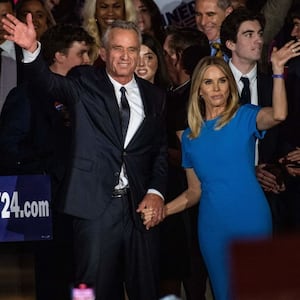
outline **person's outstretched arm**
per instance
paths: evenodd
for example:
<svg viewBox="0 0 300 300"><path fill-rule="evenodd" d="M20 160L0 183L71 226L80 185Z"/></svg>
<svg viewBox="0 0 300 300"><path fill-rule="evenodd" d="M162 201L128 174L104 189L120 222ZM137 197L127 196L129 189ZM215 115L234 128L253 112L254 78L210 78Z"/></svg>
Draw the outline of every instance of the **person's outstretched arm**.
<svg viewBox="0 0 300 300"><path fill-rule="evenodd" d="M27 24L23 23L11 14L7 14L6 17L2 19L3 27L7 33L4 37L8 40L12 41L17 44L24 49L28 51L33 53L38 47L38 43L36 37L36 32L33 24L32 17L31 13L27 13L26 20Z"/></svg>
<svg viewBox="0 0 300 300"><path fill-rule="evenodd" d="M287 61L291 59L300 55L300 42L289 41L291 42L286 43L282 48L278 49L275 46L272 52L271 58L273 73L273 86L272 107L266 107L261 109L258 114L256 119L257 123L257 128L260 130L265 130L270 128L278 124L286 119L288 110L286 92L284 78L284 67Z"/></svg>
<svg viewBox="0 0 300 300"><path fill-rule="evenodd" d="M170 202L165 205L164 217L178 213L194 205L199 202L201 194L201 184L197 176L192 168L188 168L190 169L186 169L186 175L188 184L188 188L180 195ZM147 229L153 226L149 226L153 217L153 211L150 209L144 209L142 213L143 222Z"/></svg>

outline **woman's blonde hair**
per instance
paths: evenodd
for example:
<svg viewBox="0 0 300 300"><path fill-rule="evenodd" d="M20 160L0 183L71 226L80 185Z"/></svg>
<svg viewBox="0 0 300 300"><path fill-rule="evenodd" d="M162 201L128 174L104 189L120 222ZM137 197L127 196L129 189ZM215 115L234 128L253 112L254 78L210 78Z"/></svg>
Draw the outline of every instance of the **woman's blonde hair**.
<svg viewBox="0 0 300 300"><path fill-rule="evenodd" d="M94 49L91 50L91 59L94 60L96 59L99 53L99 48L102 46L101 43L102 36L105 32L101 32L101 28L99 28L99 24L97 22L95 14L96 14L96 6L97 0L86 0L84 6L82 10L82 24L84 29L94 38L95 42ZM133 0L123 0L125 9L125 20L127 21L136 22L137 19L136 14L136 10L133 4Z"/></svg>
<svg viewBox="0 0 300 300"><path fill-rule="evenodd" d="M206 71L210 66L215 66L221 70L225 75L228 80L229 84L229 96L227 100L227 104L225 109L217 123L215 128L216 130L220 129L228 123L234 115L238 108L239 104L239 96L237 86L235 80L233 76L230 68L226 62L221 58L208 56L201 59L194 70L191 83L191 87L189 103L188 110L188 123L191 130L190 138L195 138L199 136L202 127L204 123L205 117L205 103L203 98L199 95L200 91L200 87L203 81L203 78Z"/></svg>

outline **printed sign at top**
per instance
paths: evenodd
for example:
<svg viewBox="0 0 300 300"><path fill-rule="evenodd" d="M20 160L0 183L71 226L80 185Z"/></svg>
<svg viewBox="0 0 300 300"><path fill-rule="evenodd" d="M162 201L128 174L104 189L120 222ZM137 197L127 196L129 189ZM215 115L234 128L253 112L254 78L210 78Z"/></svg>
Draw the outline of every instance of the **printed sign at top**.
<svg viewBox="0 0 300 300"><path fill-rule="evenodd" d="M159 8L163 16L164 21L166 26L169 25L173 25L185 27L196 27L195 20L195 16L194 11L195 1L191 1L185 0L186 1L162 0L155 0L155 1Z"/></svg>

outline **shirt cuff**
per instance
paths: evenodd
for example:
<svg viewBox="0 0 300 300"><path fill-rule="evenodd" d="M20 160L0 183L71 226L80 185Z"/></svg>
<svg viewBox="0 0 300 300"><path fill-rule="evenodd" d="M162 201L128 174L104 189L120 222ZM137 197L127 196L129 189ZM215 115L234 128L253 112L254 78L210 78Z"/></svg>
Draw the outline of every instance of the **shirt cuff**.
<svg viewBox="0 0 300 300"><path fill-rule="evenodd" d="M148 189L147 194L151 193L154 194L155 194L161 197L164 202L165 200L163 196L160 192L155 189Z"/></svg>
<svg viewBox="0 0 300 300"><path fill-rule="evenodd" d="M41 44L40 42L36 42L38 43L38 47L37 48L33 53L28 51L24 49L23 50L23 63L30 63L34 61L37 57L39 54L41 50Z"/></svg>

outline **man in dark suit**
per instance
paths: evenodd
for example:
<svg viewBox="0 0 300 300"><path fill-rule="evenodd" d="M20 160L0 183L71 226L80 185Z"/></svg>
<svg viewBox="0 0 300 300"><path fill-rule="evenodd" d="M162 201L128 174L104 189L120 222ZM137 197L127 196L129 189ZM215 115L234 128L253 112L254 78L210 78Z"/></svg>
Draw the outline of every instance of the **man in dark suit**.
<svg viewBox="0 0 300 300"><path fill-rule="evenodd" d="M288 116L285 122L282 123L280 133L280 144L282 151L282 156L286 156L287 160L287 173L285 179L286 189L282 196L284 202L286 206L286 228L288 232L300 232L300 167L300 104L300 91L299 87L300 83L300 58L298 57L288 62L287 69L287 76L286 81L287 95L289 102L289 107ZM294 5L290 11L288 18L292 25L290 33L290 37L300 42L300 3Z"/></svg>
<svg viewBox="0 0 300 300"><path fill-rule="evenodd" d="M222 23L226 16L230 14L233 9L231 5L231 0L195 0L195 19L198 30L202 31L207 37L209 41L211 49L211 56L223 57L225 61L228 61L228 56L222 50L220 36L220 28Z"/></svg>
<svg viewBox="0 0 300 300"><path fill-rule="evenodd" d="M167 169L166 155L167 151L164 124L165 94L148 82L134 76L134 72L138 59L141 39L139 31L135 24L124 21L115 21L103 36L103 47L100 51L101 57L106 64L106 69L96 69L90 66L76 68L69 76L62 78L50 73L39 57L27 67L35 74L38 84L57 99L65 100L71 111L74 128L72 155L65 185L65 197L58 206L62 211L75 217L74 226L74 236L76 267L76 283L82 282L95 286L97 299L123 299L123 283L126 288L130 300L152 300L158 298L158 237L158 227L146 231L139 214L145 207L154 211L151 227L160 222L163 217L163 196L165 192ZM4 21L6 30L9 34L5 37L18 43L34 56L39 51L31 15L27 14L27 25L17 20L14 16L10 15ZM129 123L127 132L122 123ZM28 62L28 56L23 57Z"/></svg>
<svg viewBox="0 0 300 300"><path fill-rule="evenodd" d="M258 61L260 60L263 46L263 32L265 23L265 19L261 13L255 13L245 8L238 8L225 18L221 27L221 36L222 44L226 46L225 50L230 57L229 64L237 83L238 88L241 95L241 101L243 105L246 102L264 107L272 105L272 76L259 71ZM280 197L277 195L284 189L284 185L276 181L276 176L267 169L268 164L272 164L277 162L279 158L279 133L278 126L267 131L264 139L259 142L256 149L256 171L257 177L268 198L273 215L274 231L278 230L281 224L280 207ZM245 78L249 81L250 99L242 99L245 84L241 81Z"/></svg>

